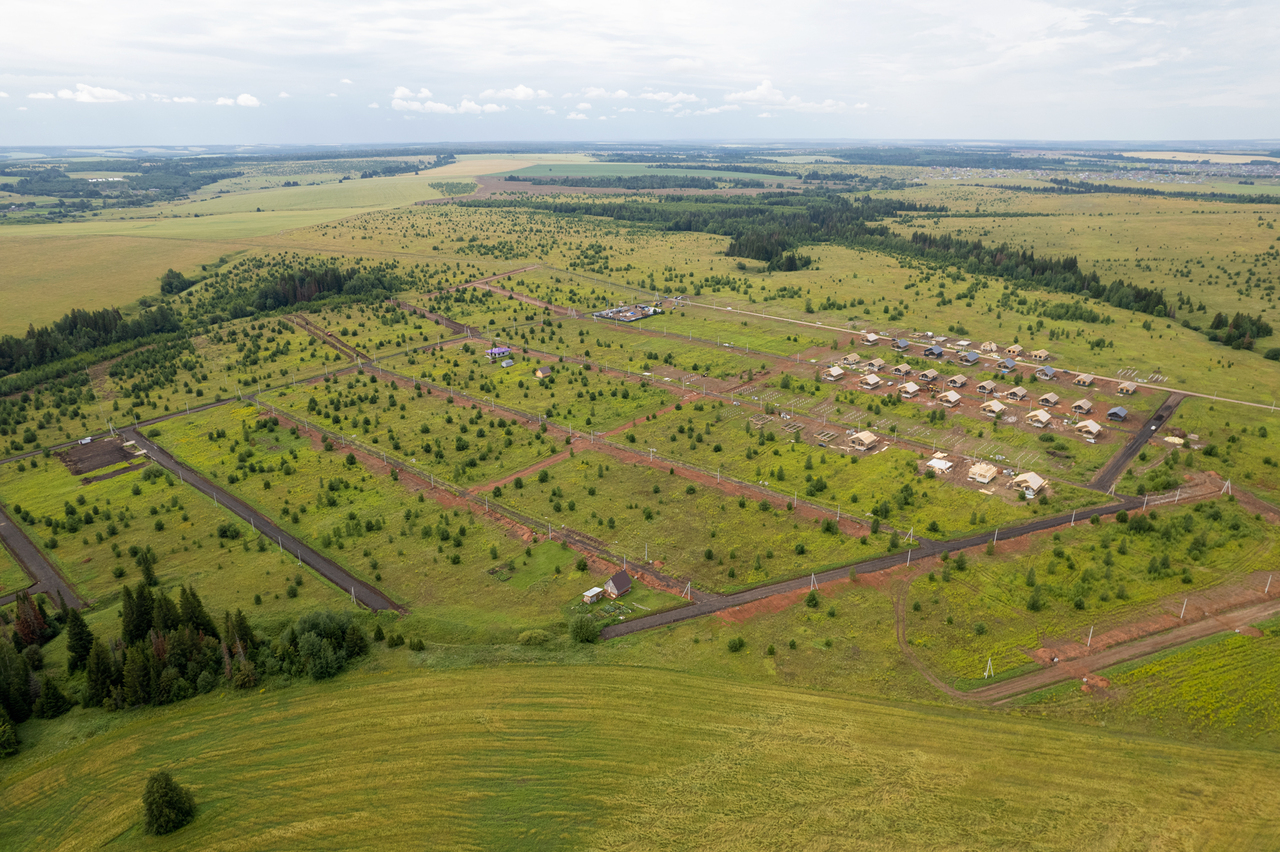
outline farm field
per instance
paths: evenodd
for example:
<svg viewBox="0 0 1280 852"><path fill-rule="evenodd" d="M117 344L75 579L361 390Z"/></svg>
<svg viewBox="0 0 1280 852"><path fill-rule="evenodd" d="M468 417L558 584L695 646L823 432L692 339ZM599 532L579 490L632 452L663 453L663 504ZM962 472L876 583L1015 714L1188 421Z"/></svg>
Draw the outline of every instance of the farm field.
<svg viewBox="0 0 1280 852"><path fill-rule="evenodd" d="M172 849L222 848L239 843L249 828L259 849L292 849L302 836L311 849L348 848L350 838L331 821L364 802L361 833L386 849L417 848L425 831L457 848L520 849L547 843L607 849L732 849L747 843L825 844L833 848L903 849L938 844L975 849L1007 849L1029 835L1050 849L1089 843L1148 849L1175 843L1238 849L1265 849L1275 844L1275 766L1269 755L1075 729L1029 719L920 706L904 710L870 701L637 668L604 666L504 666L435 672L414 667L404 652L385 652L361 670L342 677L340 702L329 685L301 685L249 695L213 694L161 709L88 717L79 712L31 726L28 757L4 764L0 787L8 804L0 823L14 850L90 848L109 838L141 843L138 790L151 767L166 766L195 793L196 822L164 842ZM295 795L300 771L342 765L348 781ZM600 773L598 761L583 754L644 754ZM605 816L603 802L627 800L626 816ZM741 803L730 811L707 804L727 796ZM387 783L386 766L395 765L397 783ZM988 810L1001 802L998 821ZM795 817L779 822L780 808ZM906 753L911 771L899 771Z"/></svg>
<svg viewBox="0 0 1280 852"><path fill-rule="evenodd" d="M0 596L4 596L25 588L31 584L31 580L7 551L0 548Z"/></svg>

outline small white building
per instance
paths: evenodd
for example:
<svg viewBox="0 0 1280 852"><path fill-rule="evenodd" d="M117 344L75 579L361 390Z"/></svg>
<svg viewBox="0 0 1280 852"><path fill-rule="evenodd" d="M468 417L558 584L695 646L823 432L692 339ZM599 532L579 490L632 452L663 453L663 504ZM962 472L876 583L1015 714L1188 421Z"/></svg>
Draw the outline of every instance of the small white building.
<svg viewBox="0 0 1280 852"><path fill-rule="evenodd" d="M1027 498L1030 499L1034 497L1042 491L1047 483L1044 479L1034 472L1027 472L1014 478L1010 483L1010 487L1014 488L1021 489Z"/></svg>
<svg viewBox="0 0 1280 852"><path fill-rule="evenodd" d="M900 388L900 395L904 398L912 398L919 394L921 390L919 386L912 382L908 382Z"/></svg>
<svg viewBox="0 0 1280 852"><path fill-rule="evenodd" d="M1079 374L1073 381L1073 385L1081 387L1087 387L1093 384L1095 377L1089 374Z"/></svg>
<svg viewBox="0 0 1280 852"><path fill-rule="evenodd" d="M1055 407L1060 401L1060 397L1054 393L1050 392L1043 395L1039 398L1038 403L1043 407Z"/></svg>
<svg viewBox="0 0 1280 852"><path fill-rule="evenodd" d="M948 408L956 406L962 401L962 397L954 391L948 391L936 397L943 406Z"/></svg>
<svg viewBox="0 0 1280 852"><path fill-rule="evenodd" d="M978 384L977 387L978 392L984 394L990 394L995 392L997 385L995 381L991 380L985 380Z"/></svg>
<svg viewBox="0 0 1280 852"><path fill-rule="evenodd" d="M824 381L832 382L840 380L845 375L844 370L837 366L833 365L822 372L821 376Z"/></svg>
<svg viewBox="0 0 1280 852"><path fill-rule="evenodd" d="M1009 391L1006 395L1006 398L1012 401L1020 401L1025 399L1029 396L1028 392L1024 387L1018 386Z"/></svg>
<svg viewBox="0 0 1280 852"><path fill-rule="evenodd" d="M867 362L864 366L864 368L872 371L878 371L884 369L886 363L883 359L877 358Z"/></svg>
<svg viewBox="0 0 1280 852"><path fill-rule="evenodd" d="M859 383L862 388L868 390L872 390L878 388L883 384L883 380L878 376L873 373L865 376L861 379Z"/></svg>
<svg viewBox="0 0 1280 852"><path fill-rule="evenodd" d="M980 349L982 352L989 353L999 352L1000 346L992 341L987 341L981 344Z"/></svg>
<svg viewBox="0 0 1280 852"><path fill-rule="evenodd" d="M929 383L936 381L940 375L938 371L934 369L927 369L919 374L919 378L923 381Z"/></svg>
<svg viewBox="0 0 1280 852"><path fill-rule="evenodd" d="M869 431L863 431L854 435L851 440L851 445L856 449L862 451L870 450L878 444L880 438Z"/></svg>
<svg viewBox="0 0 1280 852"><path fill-rule="evenodd" d="M582 594L583 602L588 604L597 602L604 596L605 592L603 588L597 587L593 587Z"/></svg>
<svg viewBox="0 0 1280 852"><path fill-rule="evenodd" d="M1130 382L1125 382L1120 384L1117 389L1118 393L1126 395L1132 395L1137 393L1138 387L1136 383Z"/></svg>
<svg viewBox="0 0 1280 852"><path fill-rule="evenodd" d="M1029 414L1024 420L1030 425L1039 428L1044 428L1048 426L1052 419L1051 415L1046 411L1042 409L1038 409Z"/></svg>
<svg viewBox="0 0 1280 852"><path fill-rule="evenodd" d="M880 339L878 335L873 332L868 332L863 337L863 343L866 345L877 345Z"/></svg>
<svg viewBox="0 0 1280 852"><path fill-rule="evenodd" d="M1095 438L1102 432L1102 427L1096 422L1090 419L1080 423L1075 427L1077 432L1082 434L1089 438Z"/></svg>
<svg viewBox="0 0 1280 852"><path fill-rule="evenodd" d="M1072 404L1071 409L1074 413L1081 415L1087 415L1091 413L1093 405L1088 399L1081 399Z"/></svg>
<svg viewBox="0 0 1280 852"><path fill-rule="evenodd" d="M891 371L892 375L902 378L909 376L912 372L910 365L904 363L895 366Z"/></svg>
<svg viewBox="0 0 1280 852"><path fill-rule="evenodd" d="M992 417L1000 417L1008 407L998 400L993 399L983 404L980 409L982 413Z"/></svg>
<svg viewBox="0 0 1280 852"><path fill-rule="evenodd" d="M957 375L950 377L947 381L947 385L952 388L960 388L966 386L968 379L963 375Z"/></svg>
<svg viewBox="0 0 1280 852"><path fill-rule="evenodd" d="M952 469L954 465L951 461L941 458L931 458L926 464L926 467L935 471L936 473L943 474L949 473Z"/></svg>

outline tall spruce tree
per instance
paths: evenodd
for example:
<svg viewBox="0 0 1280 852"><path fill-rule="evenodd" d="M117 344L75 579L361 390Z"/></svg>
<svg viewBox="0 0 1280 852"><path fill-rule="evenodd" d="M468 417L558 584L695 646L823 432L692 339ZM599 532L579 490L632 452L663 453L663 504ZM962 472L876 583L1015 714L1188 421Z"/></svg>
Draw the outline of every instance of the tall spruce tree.
<svg viewBox="0 0 1280 852"><path fill-rule="evenodd" d="M183 625L188 626L200 633L217 639L221 638L212 619L209 615L194 588L185 585L180 589L179 600L179 607Z"/></svg>
<svg viewBox="0 0 1280 852"><path fill-rule="evenodd" d="M86 663L86 683L83 695L83 703L85 707L101 707L109 696L116 677L115 662L112 653L101 639L95 639Z"/></svg>
<svg viewBox="0 0 1280 852"><path fill-rule="evenodd" d="M94 636L87 624L78 610L68 608L66 615L67 631L68 663L68 671L74 673L85 666L94 641Z"/></svg>
<svg viewBox="0 0 1280 852"><path fill-rule="evenodd" d="M17 736L16 727L2 708L0 708L0 758L7 757L17 753L19 749L20 743Z"/></svg>
<svg viewBox="0 0 1280 852"><path fill-rule="evenodd" d="M33 714L36 718L45 719L53 719L67 712L73 706L69 700L49 677L45 677L42 682L41 693L33 708Z"/></svg>

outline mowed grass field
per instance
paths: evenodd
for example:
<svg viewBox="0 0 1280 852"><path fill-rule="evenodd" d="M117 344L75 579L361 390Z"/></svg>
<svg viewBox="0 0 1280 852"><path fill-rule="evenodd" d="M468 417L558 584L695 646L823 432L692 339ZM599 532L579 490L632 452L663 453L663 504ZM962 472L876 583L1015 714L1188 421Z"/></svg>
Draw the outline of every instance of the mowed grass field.
<svg viewBox="0 0 1280 852"><path fill-rule="evenodd" d="M0 548L0 596L7 595L25 588L30 585L32 581L22 570L7 550Z"/></svg>
<svg viewBox="0 0 1280 852"><path fill-rule="evenodd" d="M876 702L634 668L598 666L500 666L441 672L392 665L386 652L331 684L244 695L213 694L157 710L90 716L79 710L53 722L28 726L24 754L3 764L1 830L9 850L94 849L110 841L136 849L266 850L375 848L489 850L528 849L675 850L802 849L1272 849L1280 839L1273 815L1280 804L1280 770L1270 755L1163 742L974 711L893 708ZM160 840L141 834L141 791L149 771L164 768L193 790L199 810L194 824Z"/></svg>

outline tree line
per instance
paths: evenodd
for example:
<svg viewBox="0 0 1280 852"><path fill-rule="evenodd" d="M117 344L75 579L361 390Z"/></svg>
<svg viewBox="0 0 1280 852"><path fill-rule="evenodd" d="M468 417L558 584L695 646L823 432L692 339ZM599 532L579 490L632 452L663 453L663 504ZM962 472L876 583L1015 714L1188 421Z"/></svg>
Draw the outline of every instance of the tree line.
<svg viewBox="0 0 1280 852"><path fill-rule="evenodd" d="M37 328L31 324L23 337L8 335L0 337L0 376L18 372L50 363L111 344L142 339L155 335L179 331L181 324L175 311L167 304L143 312L136 319L126 320L118 309L110 308L93 311L74 309L50 325Z"/></svg>

